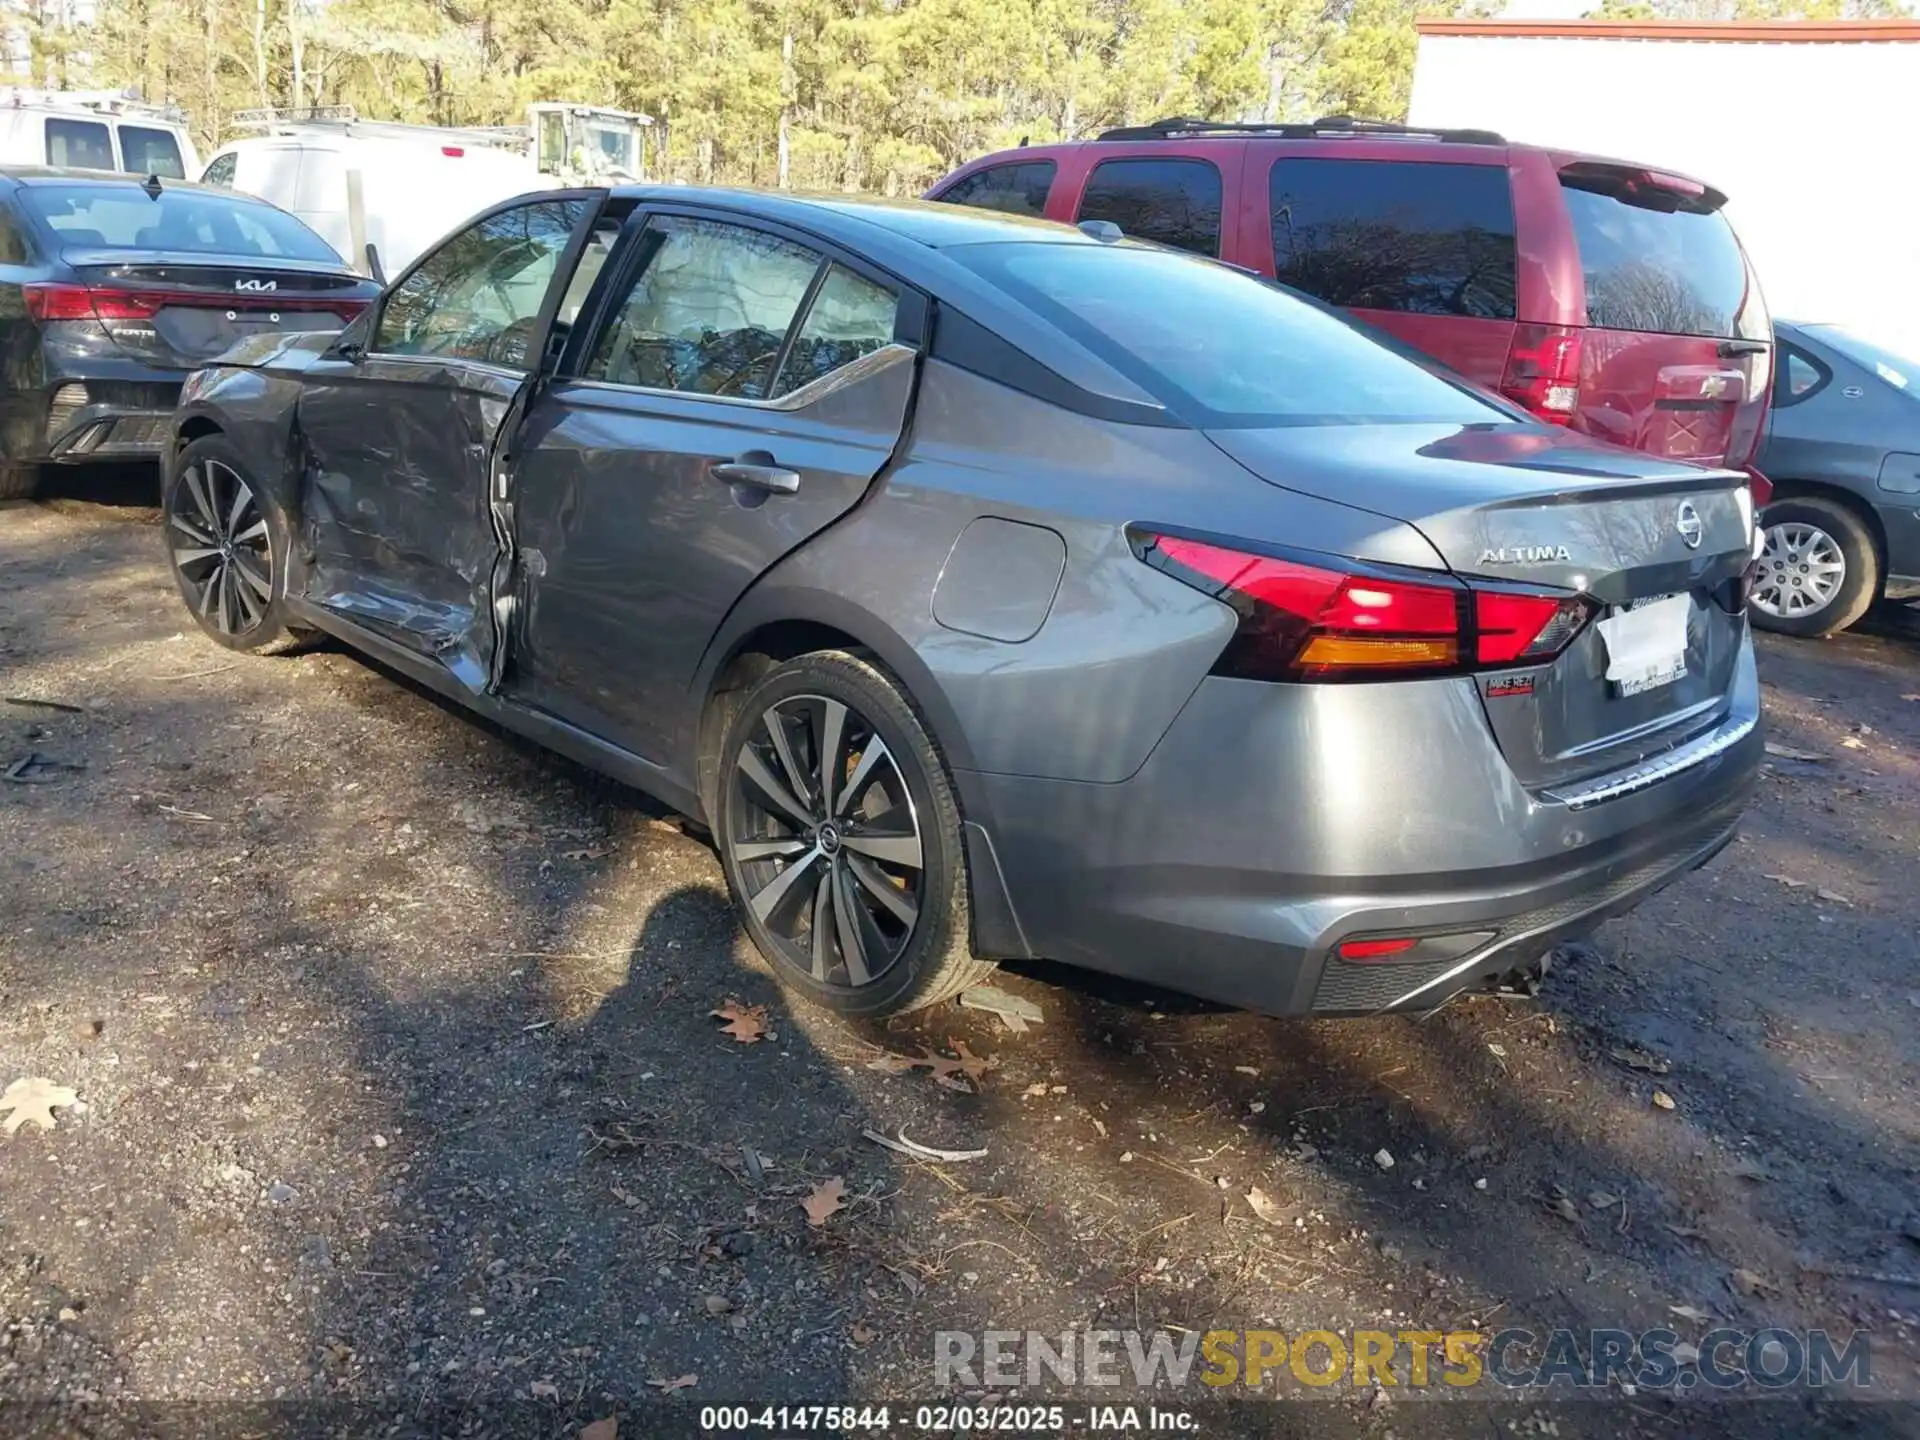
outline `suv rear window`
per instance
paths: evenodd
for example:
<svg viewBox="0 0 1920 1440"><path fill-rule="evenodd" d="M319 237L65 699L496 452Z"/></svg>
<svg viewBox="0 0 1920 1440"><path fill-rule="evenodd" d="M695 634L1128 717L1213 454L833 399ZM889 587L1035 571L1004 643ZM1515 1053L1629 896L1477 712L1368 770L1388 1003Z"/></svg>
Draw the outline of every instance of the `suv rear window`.
<svg viewBox="0 0 1920 1440"><path fill-rule="evenodd" d="M125 170L138 175L157 175L163 178L185 179L185 170L177 138L167 130L121 123L119 130Z"/></svg>
<svg viewBox="0 0 1920 1440"><path fill-rule="evenodd" d="M1727 220L1718 210L1674 208L1671 199L1659 199L1660 209L1629 199L1623 188L1600 179L1575 181L1563 174L1562 191L1572 222L1585 281L1589 325L1599 328L1726 338L1769 339L1772 330L1757 289L1751 288L1749 268Z"/></svg>
<svg viewBox="0 0 1920 1440"><path fill-rule="evenodd" d="M1210 256L1219 255L1223 187L1219 170L1209 161L1172 158L1141 158L1103 161L1095 167L1085 189L1077 220L1109 220L1128 236Z"/></svg>
<svg viewBox="0 0 1920 1440"><path fill-rule="evenodd" d="M1504 166L1330 159L1280 159L1270 171L1270 205L1276 275L1280 282L1337 306L1409 313L1512 320L1516 312L1516 253L1510 184Z"/></svg>
<svg viewBox="0 0 1920 1440"><path fill-rule="evenodd" d="M50 229L63 248L127 248L299 260L338 265L340 259L320 237L295 218L271 206L232 196L185 190L164 190L154 199L135 183L27 185L19 191L20 203Z"/></svg>
<svg viewBox="0 0 1920 1440"><path fill-rule="evenodd" d="M1361 330L1336 313L1226 265L1136 245L1000 243L956 247L948 252L1192 423L1209 427L1292 426L1395 422L1500 423L1517 417Z"/></svg>
<svg viewBox="0 0 1920 1440"><path fill-rule="evenodd" d="M936 198L942 202L1035 217L1043 217L1048 196L1057 167L1053 160L1044 160L996 165L967 176Z"/></svg>

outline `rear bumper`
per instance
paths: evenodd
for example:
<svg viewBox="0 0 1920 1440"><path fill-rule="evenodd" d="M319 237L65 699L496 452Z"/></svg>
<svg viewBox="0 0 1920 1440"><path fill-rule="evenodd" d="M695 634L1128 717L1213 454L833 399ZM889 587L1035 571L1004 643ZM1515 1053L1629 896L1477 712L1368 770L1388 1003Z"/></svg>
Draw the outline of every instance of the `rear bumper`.
<svg viewBox="0 0 1920 1440"><path fill-rule="evenodd" d="M59 463L155 458L161 453L169 434L173 411L170 405L163 408L137 408L106 403L89 405L71 413L56 435L49 436L47 460Z"/></svg>
<svg viewBox="0 0 1920 1440"><path fill-rule="evenodd" d="M1296 687L1207 680L1136 776L1118 785L1084 785L974 774L962 781L986 803L1011 902L1034 952L1265 1013L1333 1015L1425 1009L1627 909L1714 856L1732 838L1764 753L1751 646L1743 643L1732 704L1715 727L1668 754L1685 760L1644 780L1640 766L1613 778L1634 783L1580 806L1519 784L1496 746L1471 683L1446 680L1394 686ZM1348 939L1421 936L1416 960L1341 961L1335 949Z"/></svg>

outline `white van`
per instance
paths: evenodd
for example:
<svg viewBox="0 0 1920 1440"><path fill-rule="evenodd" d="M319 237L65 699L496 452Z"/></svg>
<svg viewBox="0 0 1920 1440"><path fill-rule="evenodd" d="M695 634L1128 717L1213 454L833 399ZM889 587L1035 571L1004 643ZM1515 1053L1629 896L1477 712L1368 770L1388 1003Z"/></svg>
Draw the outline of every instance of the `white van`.
<svg viewBox="0 0 1920 1440"><path fill-rule="evenodd" d="M501 201L549 186L529 157L505 149L418 138L357 134L314 127L289 134L276 134L238 140L216 151L201 177L202 183L260 197L298 216L359 271L369 272L364 246L375 247L384 276L391 278L474 213ZM358 172L365 235L355 236L349 192L349 172Z"/></svg>
<svg viewBox="0 0 1920 1440"><path fill-rule="evenodd" d="M0 88L0 164L47 166L160 176L164 179L185 179L199 171L199 161L182 113L171 107L150 105L116 92L65 92Z"/></svg>

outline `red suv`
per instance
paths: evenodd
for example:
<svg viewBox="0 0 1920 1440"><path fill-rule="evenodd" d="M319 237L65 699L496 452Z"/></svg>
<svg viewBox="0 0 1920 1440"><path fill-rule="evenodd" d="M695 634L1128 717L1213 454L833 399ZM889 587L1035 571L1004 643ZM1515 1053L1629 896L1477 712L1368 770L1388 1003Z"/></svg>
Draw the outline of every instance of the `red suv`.
<svg viewBox="0 0 1920 1440"><path fill-rule="evenodd" d="M1067 222L1110 221L1127 235L1214 256L1350 311L1549 421L1659 456L1748 469L1761 438L1773 364L1770 321L1751 267L1721 209L1725 196L1700 182L1649 167L1523 145L1483 131L1432 131L1338 118L1307 125L1235 125L1180 119L1105 132L1095 141L1018 148L975 160L938 183L927 198Z"/></svg>

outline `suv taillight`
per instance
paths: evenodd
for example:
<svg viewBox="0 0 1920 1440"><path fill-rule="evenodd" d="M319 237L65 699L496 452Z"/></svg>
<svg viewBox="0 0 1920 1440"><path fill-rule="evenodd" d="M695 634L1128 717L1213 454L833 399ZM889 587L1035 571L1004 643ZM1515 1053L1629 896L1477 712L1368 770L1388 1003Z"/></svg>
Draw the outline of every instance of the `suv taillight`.
<svg viewBox="0 0 1920 1440"><path fill-rule="evenodd" d="M1520 324L1515 327L1500 392L1546 423L1569 424L1578 410L1581 357L1581 332L1578 328L1535 324Z"/></svg>
<svg viewBox="0 0 1920 1440"><path fill-rule="evenodd" d="M1137 554L1147 563L1231 606L1240 617L1236 632L1213 668L1216 674L1267 681L1336 681L1458 673L1489 667L1540 664L1558 656L1586 625L1596 608L1586 597L1568 592L1509 586L1471 587L1446 574L1357 564L1329 556L1295 557L1247 552L1206 541L1149 531L1135 531L1131 537Z"/></svg>

